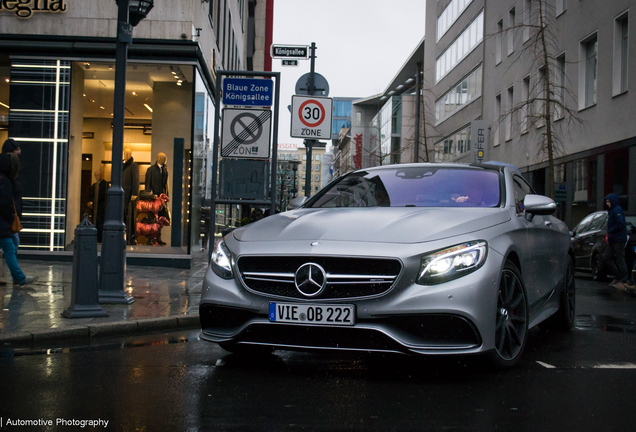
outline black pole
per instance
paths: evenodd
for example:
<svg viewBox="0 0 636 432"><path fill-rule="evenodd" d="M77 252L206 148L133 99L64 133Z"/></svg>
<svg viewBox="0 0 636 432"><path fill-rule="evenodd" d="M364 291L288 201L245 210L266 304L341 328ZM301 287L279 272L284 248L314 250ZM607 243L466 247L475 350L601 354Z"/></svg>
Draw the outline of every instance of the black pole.
<svg viewBox="0 0 636 432"><path fill-rule="evenodd" d="M134 302L134 298L126 293L124 289L126 254L125 227L123 220L124 210L124 193L122 185L124 122L125 118L125 101L126 71L128 46L132 41L132 27L129 23L129 0L118 0L118 18L116 52L115 87L114 93L111 185L107 193L107 213L103 231L102 258L100 277L99 303L115 303L130 304Z"/></svg>
<svg viewBox="0 0 636 432"><path fill-rule="evenodd" d="M416 122L415 135L414 158L415 163L419 162L420 131L421 103L421 73L422 63L417 61L416 74Z"/></svg>
<svg viewBox="0 0 636 432"><path fill-rule="evenodd" d="M278 160L277 148L278 146L278 118L277 116L279 111L280 97L280 75L276 75L275 85L274 104L275 121L273 125L272 148L272 161L271 165L272 167L270 193L270 214L273 215L276 213L276 171Z"/></svg>
<svg viewBox="0 0 636 432"><path fill-rule="evenodd" d="M306 166L305 195L308 199L311 195L311 187L312 165L312 150L315 140L306 140L304 141L306 148L306 155L307 161ZM313 41L310 48L310 70L308 91L308 95L313 96L315 91L315 55L316 45Z"/></svg>

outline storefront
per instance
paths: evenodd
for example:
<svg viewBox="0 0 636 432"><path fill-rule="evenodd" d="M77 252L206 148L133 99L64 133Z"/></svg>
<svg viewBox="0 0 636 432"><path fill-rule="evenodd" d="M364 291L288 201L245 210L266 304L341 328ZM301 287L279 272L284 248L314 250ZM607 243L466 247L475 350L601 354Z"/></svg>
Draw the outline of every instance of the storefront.
<svg viewBox="0 0 636 432"><path fill-rule="evenodd" d="M0 143L11 137L22 146L20 177L23 188L23 227L19 255L23 258L71 260L75 228L87 214L94 224L98 215L92 203L91 188L95 196L97 177L102 176L107 183L111 177L115 41L97 41L84 38L48 37L46 43L39 37L0 34ZM202 220L201 207L210 178L207 158L211 148L214 112L213 79L196 43L145 42L131 46L127 70L124 142L124 159L132 159L137 168L131 177L140 187L131 194L127 224L127 263L181 267L190 267L192 255L204 246L205 224ZM149 170L161 153L166 157L168 199L162 212L170 224L164 227L156 214L148 210L146 191Z"/></svg>

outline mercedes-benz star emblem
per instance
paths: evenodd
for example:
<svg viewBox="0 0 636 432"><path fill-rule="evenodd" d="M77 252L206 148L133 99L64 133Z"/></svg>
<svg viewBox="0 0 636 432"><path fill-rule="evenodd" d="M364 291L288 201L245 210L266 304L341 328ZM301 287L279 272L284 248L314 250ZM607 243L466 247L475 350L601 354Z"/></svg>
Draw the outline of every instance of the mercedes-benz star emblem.
<svg viewBox="0 0 636 432"><path fill-rule="evenodd" d="M325 289L326 283L326 274L324 269L320 265L313 263L306 263L298 268L295 274L294 280L296 287L300 293L307 297L314 297L319 295Z"/></svg>

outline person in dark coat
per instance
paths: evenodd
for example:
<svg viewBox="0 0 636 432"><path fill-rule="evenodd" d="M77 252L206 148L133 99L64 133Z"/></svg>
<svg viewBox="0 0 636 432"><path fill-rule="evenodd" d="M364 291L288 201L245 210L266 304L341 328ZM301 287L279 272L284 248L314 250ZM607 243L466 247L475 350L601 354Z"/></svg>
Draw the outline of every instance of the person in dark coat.
<svg viewBox="0 0 636 432"><path fill-rule="evenodd" d="M15 207L18 215L21 220L22 218L22 188L21 183L17 175L13 182L13 198L15 203ZM21 149L20 144L16 141L12 139L7 139L4 143L2 149L2 154L13 154L19 157L21 153ZM15 232L12 237L17 251L20 243L19 234Z"/></svg>
<svg viewBox="0 0 636 432"><path fill-rule="evenodd" d="M623 290L623 284L628 281L627 270L625 259L625 247L627 240L627 231L626 222L623 210L620 205L618 196L614 193L611 193L605 197L606 203L609 208L609 214L607 224L607 241L608 245L604 255L604 259L614 277L614 281L610 285Z"/></svg>
<svg viewBox="0 0 636 432"><path fill-rule="evenodd" d="M135 221L134 220L134 208L131 207L131 202L137 199L139 192L139 167L132 157L132 151L129 147L124 150L124 163L122 173L122 187L124 191L124 220L126 227L126 231L128 242L128 244L134 244Z"/></svg>
<svg viewBox="0 0 636 432"><path fill-rule="evenodd" d="M19 168L19 163L17 155L13 153L2 153L0 156L0 246L4 253L4 257L13 279L13 284L23 286L34 282L39 278L31 276L26 276L19 267L17 259L17 249L14 242L11 229L16 213L16 207L14 207L14 193L15 181Z"/></svg>
<svg viewBox="0 0 636 432"><path fill-rule="evenodd" d="M102 243L103 227L105 222L106 214L107 194L108 186L107 182L103 179L103 175L101 170L95 170L94 175L96 182L91 187L89 193L89 199L88 206L92 212L92 220L97 230L97 239L98 243Z"/></svg>
<svg viewBox="0 0 636 432"><path fill-rule="evenodd" d="M146 193L152 193L158 196L162 194L169 195L168 190L168 171L166 163L167 161L167 156L163 153L159 153L155 164L148 168L145 175L145 189ZM158 213L158 216L164 216L169 222L170 218L169 213L165 208ZM156 238L158 244L162 246L167 244L161 240L161 233L160 230Z"/></svg>

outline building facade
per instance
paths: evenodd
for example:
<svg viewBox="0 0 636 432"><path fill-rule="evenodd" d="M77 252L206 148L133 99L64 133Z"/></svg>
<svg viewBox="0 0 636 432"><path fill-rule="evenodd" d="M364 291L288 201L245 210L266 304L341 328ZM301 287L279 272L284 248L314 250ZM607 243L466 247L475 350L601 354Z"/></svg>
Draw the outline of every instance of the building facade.
<svg viewBox="0 0 636 432"><path fill-rule="evenodd" d="M106 180L110 181L115 62L115 43L118 10L116 1L92 0L61 0L57 1L3 2L0 12L0 142L13 137L22 147L20 178L23 184L24 210L20 254L70 256L76 226L89 210L88 197L95 171L100 170ZM146 172L161 152L167 156L170 225L161 231L166 247L152 247L133 237L136 221L132 219L127 230L129 262L136 262L157 255L169 265L188 266L192 251L202 248L205 228L201 208L210 191L208 186L211 178L209 163L216 103L215 84L217 70L264 69L267 58L264 42L267 0L186 0L177 2L157 2L146 18L133 29L133 43L129 45L126 88L124 145L139 168L140 195L144 191ZM135 202L128 208L134 212Z"/></svg>
<svg viewBox="0 0 636 432"><path fill-rule="evenodd" d="M634 44L630 44L631 13L636 3L629 0L583 2L560 0L447 0L427 3L426 33L434 36L426 40L424 84L431 97L426 99L426 112L435 114L426 124L428 137L434 137L434 160L440 161L474 162L476 143L470 140L474 121L482 121L488 131L484 146L485 160L498 160L516 165L538 193L554 196L558 204L558 216L572 227L588 213L603 208L605 194L616 192L624 209L636 213L636 125L627 118L636 101L636 94L632 91L634 68L629 67L636 55Z"/></svg>
<svg viewBox="0 0 636 432"><path fill-rule="evenodd" d="M417 128L417 106L422 103L421 90L419 99L417 95L418 83L417 76L423 64L424 46L424 39L422 39L382 93L362 99L354 100L352 106L350 131L345 135L341 135L338 141L334 141L334 176L342 175L351 170L394 163L406 163L415 161L415 142L421 140Z"/></svg>

